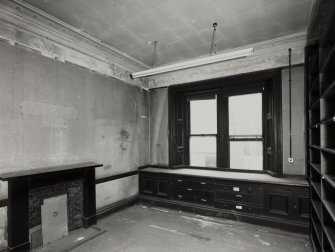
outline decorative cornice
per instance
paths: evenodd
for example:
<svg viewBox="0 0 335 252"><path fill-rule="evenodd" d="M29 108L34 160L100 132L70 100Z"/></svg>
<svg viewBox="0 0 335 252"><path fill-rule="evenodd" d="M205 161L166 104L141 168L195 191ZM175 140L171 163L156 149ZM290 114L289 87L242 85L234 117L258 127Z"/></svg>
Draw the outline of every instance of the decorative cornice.
<svg viewBox="0 0 335 252"><path fill-rule="evenodd" d="M145 79L133 80L130 77L131 72L140 71L150 68L147 65L119 51L111 46L72 26L34 7L19 0L2 0L0 4L0 39L13 45L17 45L33 51L42 55L48 57L64 62L68 62L88 69L123 81L129 84L147 88L147 82Z"/></svg>
<svg viewBox="0 0 335 252"><path fill-rule="evenodd" d="M157 75L149 78L149 88L151 89L160 87L164 87L172 85L194 82L203 80L223 77L246 73L254 72L269 69L279 68L288 66L288 49L292 47L292 65L304 64L304 50L306 43L306 33L304 32L257 43L249 45L245 47L237 48L229 51L239 50L248 47L254 47L254 54L248 57L234 60L216 63L204 66L200 66Z"/></svg>

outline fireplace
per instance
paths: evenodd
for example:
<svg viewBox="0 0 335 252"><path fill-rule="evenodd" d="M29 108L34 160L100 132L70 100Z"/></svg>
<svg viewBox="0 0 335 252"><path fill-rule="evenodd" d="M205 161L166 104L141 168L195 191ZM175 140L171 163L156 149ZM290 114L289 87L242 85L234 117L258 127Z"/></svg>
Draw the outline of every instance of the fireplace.
<svg viewBox="0 0 335 252"><path fill-rule="evenodd" d="M53 241L57 239L49 238L47 221L55 221L49 225L55 226L59 225L63 228L56 228L52 227L50 231L51 235L59 238L66 235L66 231L63 235L57 235L57 231L64 228L67 231L72 231L83 226L83 179L78 179L76 180L59 182L52 184L35 188L31 187L29 191L29 232L31 247L34 249ZM54 201L57 203L60 196L61 196L66 205L64 210L60 211L59 207L60 203L56 205L49 201ZM47 218L43 218L43 208L48 210L52 214ZM63 216L66 217L65 221L59 218Z"/></svg>
<svg viewBox="0 0 335 252"><path fill-rule="evenodd" d="M52 241L56 237L64 235L69 231L82 227L86 228L96 223L95 181L95 168L103 165L93 162L83 163L21 171L12 173L0 174L0 179L8 182L8 251L30 251L31 243L36 247L43 244L43 227L44 229L44 242ZM48 225L46 225L47 219L58 224L53 226L54 230L46 230ZM45 220L43 226L43 215ZM63 220L62 225L59 220Z"/></svg>

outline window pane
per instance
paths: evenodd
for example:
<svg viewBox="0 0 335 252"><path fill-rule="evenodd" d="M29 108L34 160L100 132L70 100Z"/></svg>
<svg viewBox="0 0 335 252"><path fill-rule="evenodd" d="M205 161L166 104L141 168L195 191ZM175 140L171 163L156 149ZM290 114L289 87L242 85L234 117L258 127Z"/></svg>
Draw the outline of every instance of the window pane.
<svg viewBox="0 0 335 252"><path fill-rule="evenodd" d="M230 144L230 168L235 169L260 170L263 170L263 142L257 141L231 141Z"/></svg>
<svg viewBox="0 0 335 252"><path fill-rule="evenodd" d="M191 136L190 139L190 165L193 166L214 167L216 167L216 137L214 136L203 137L199 136Z"/></svg>
<svg viewBox="0 0 335 252"><path fill-rule="evenodd" d="M251 94L234 96L229 97L229 135L262 135L262 93Z"/></svg>
<svg viewBox="0 0 335 252"><path fill-rule="evenodd" d="M197 100L191 100L190 103L190 130L191 134L216 134L217 132L217 108L216 97L215 99Z"/></svg>

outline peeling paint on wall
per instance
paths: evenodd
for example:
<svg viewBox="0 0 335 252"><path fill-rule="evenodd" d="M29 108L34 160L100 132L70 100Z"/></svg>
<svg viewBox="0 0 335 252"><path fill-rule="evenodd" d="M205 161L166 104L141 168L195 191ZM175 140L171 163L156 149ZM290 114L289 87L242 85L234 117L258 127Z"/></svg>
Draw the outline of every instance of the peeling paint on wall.
<svg viewBox="0 0 335 252"><path fill-rule="evenodd" d="M147 81L140 79L133 80L129 75L133 72L147 69L148 66L118 51L114 48L81 31L63 23L61 21L39 12L37 9L31 9L22 2L16 2L5 0L0 2L0 40L8 43L55 60L74 64L104 75L118 79L128 84L147 88Z"/></svg>
<svg viewBox="0 0 335 252"><path fill-rule="evenodd" d="M125 84L118 80L103 76L73 65L54 61L44 57L10 45L0 42L0 165L0 172L37 168L41 167L93 160L105 165L96 170L96 179L125 172L133 171L149 162L149 123L147 119L149 115L149 93L137 87ZM97 197L100 201L97 205L101 207L115 200L120 200L138 192L138 185L133 177L130 183L124 181L107 183L97 187ZM0 243L5 242L2 237L5 233L6 211L0 209ZM0 198L7 199L7 183L0 183Z"/></svg>

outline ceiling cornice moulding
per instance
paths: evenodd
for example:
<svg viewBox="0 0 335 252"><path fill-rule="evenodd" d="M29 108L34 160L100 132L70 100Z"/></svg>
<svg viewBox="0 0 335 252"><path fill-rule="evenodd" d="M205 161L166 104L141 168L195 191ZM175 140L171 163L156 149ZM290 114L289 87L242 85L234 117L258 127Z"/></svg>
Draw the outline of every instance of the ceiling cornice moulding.
<svg viewBox="0 0 335 252"><path fill-rule="evenodd" d="M173 72L163 73L153 76L148 77L149 83L149 89L164 87L181 84L223 77L272 69L279 68L283 68L288 66L288 49L292 48L292 65L300 65L304 63L304 52L306 44L306 32L302 32L258 43L249 45L243 47L221 52L222 53L230 52L242 49L248 47L252 47L254 50L254 54L244 58L240 58L232 60L214 63L210 65L192 67L192 68L177 70Z"/></svg>
<svg viewBox="0 0 335 252"><path fill-rule="evenodd" d="M129 74L135 71L141 71L150 68L143 63L121 52L109 45L99 40L80 30L73 27L54 17L19 0L3 0L0 4L0 39L13 45L17 45L40 54L63 62L68 62L86 68L95 72L121 80L129 84L146 88L146 79L136 80L132 80Z"/></svg>

